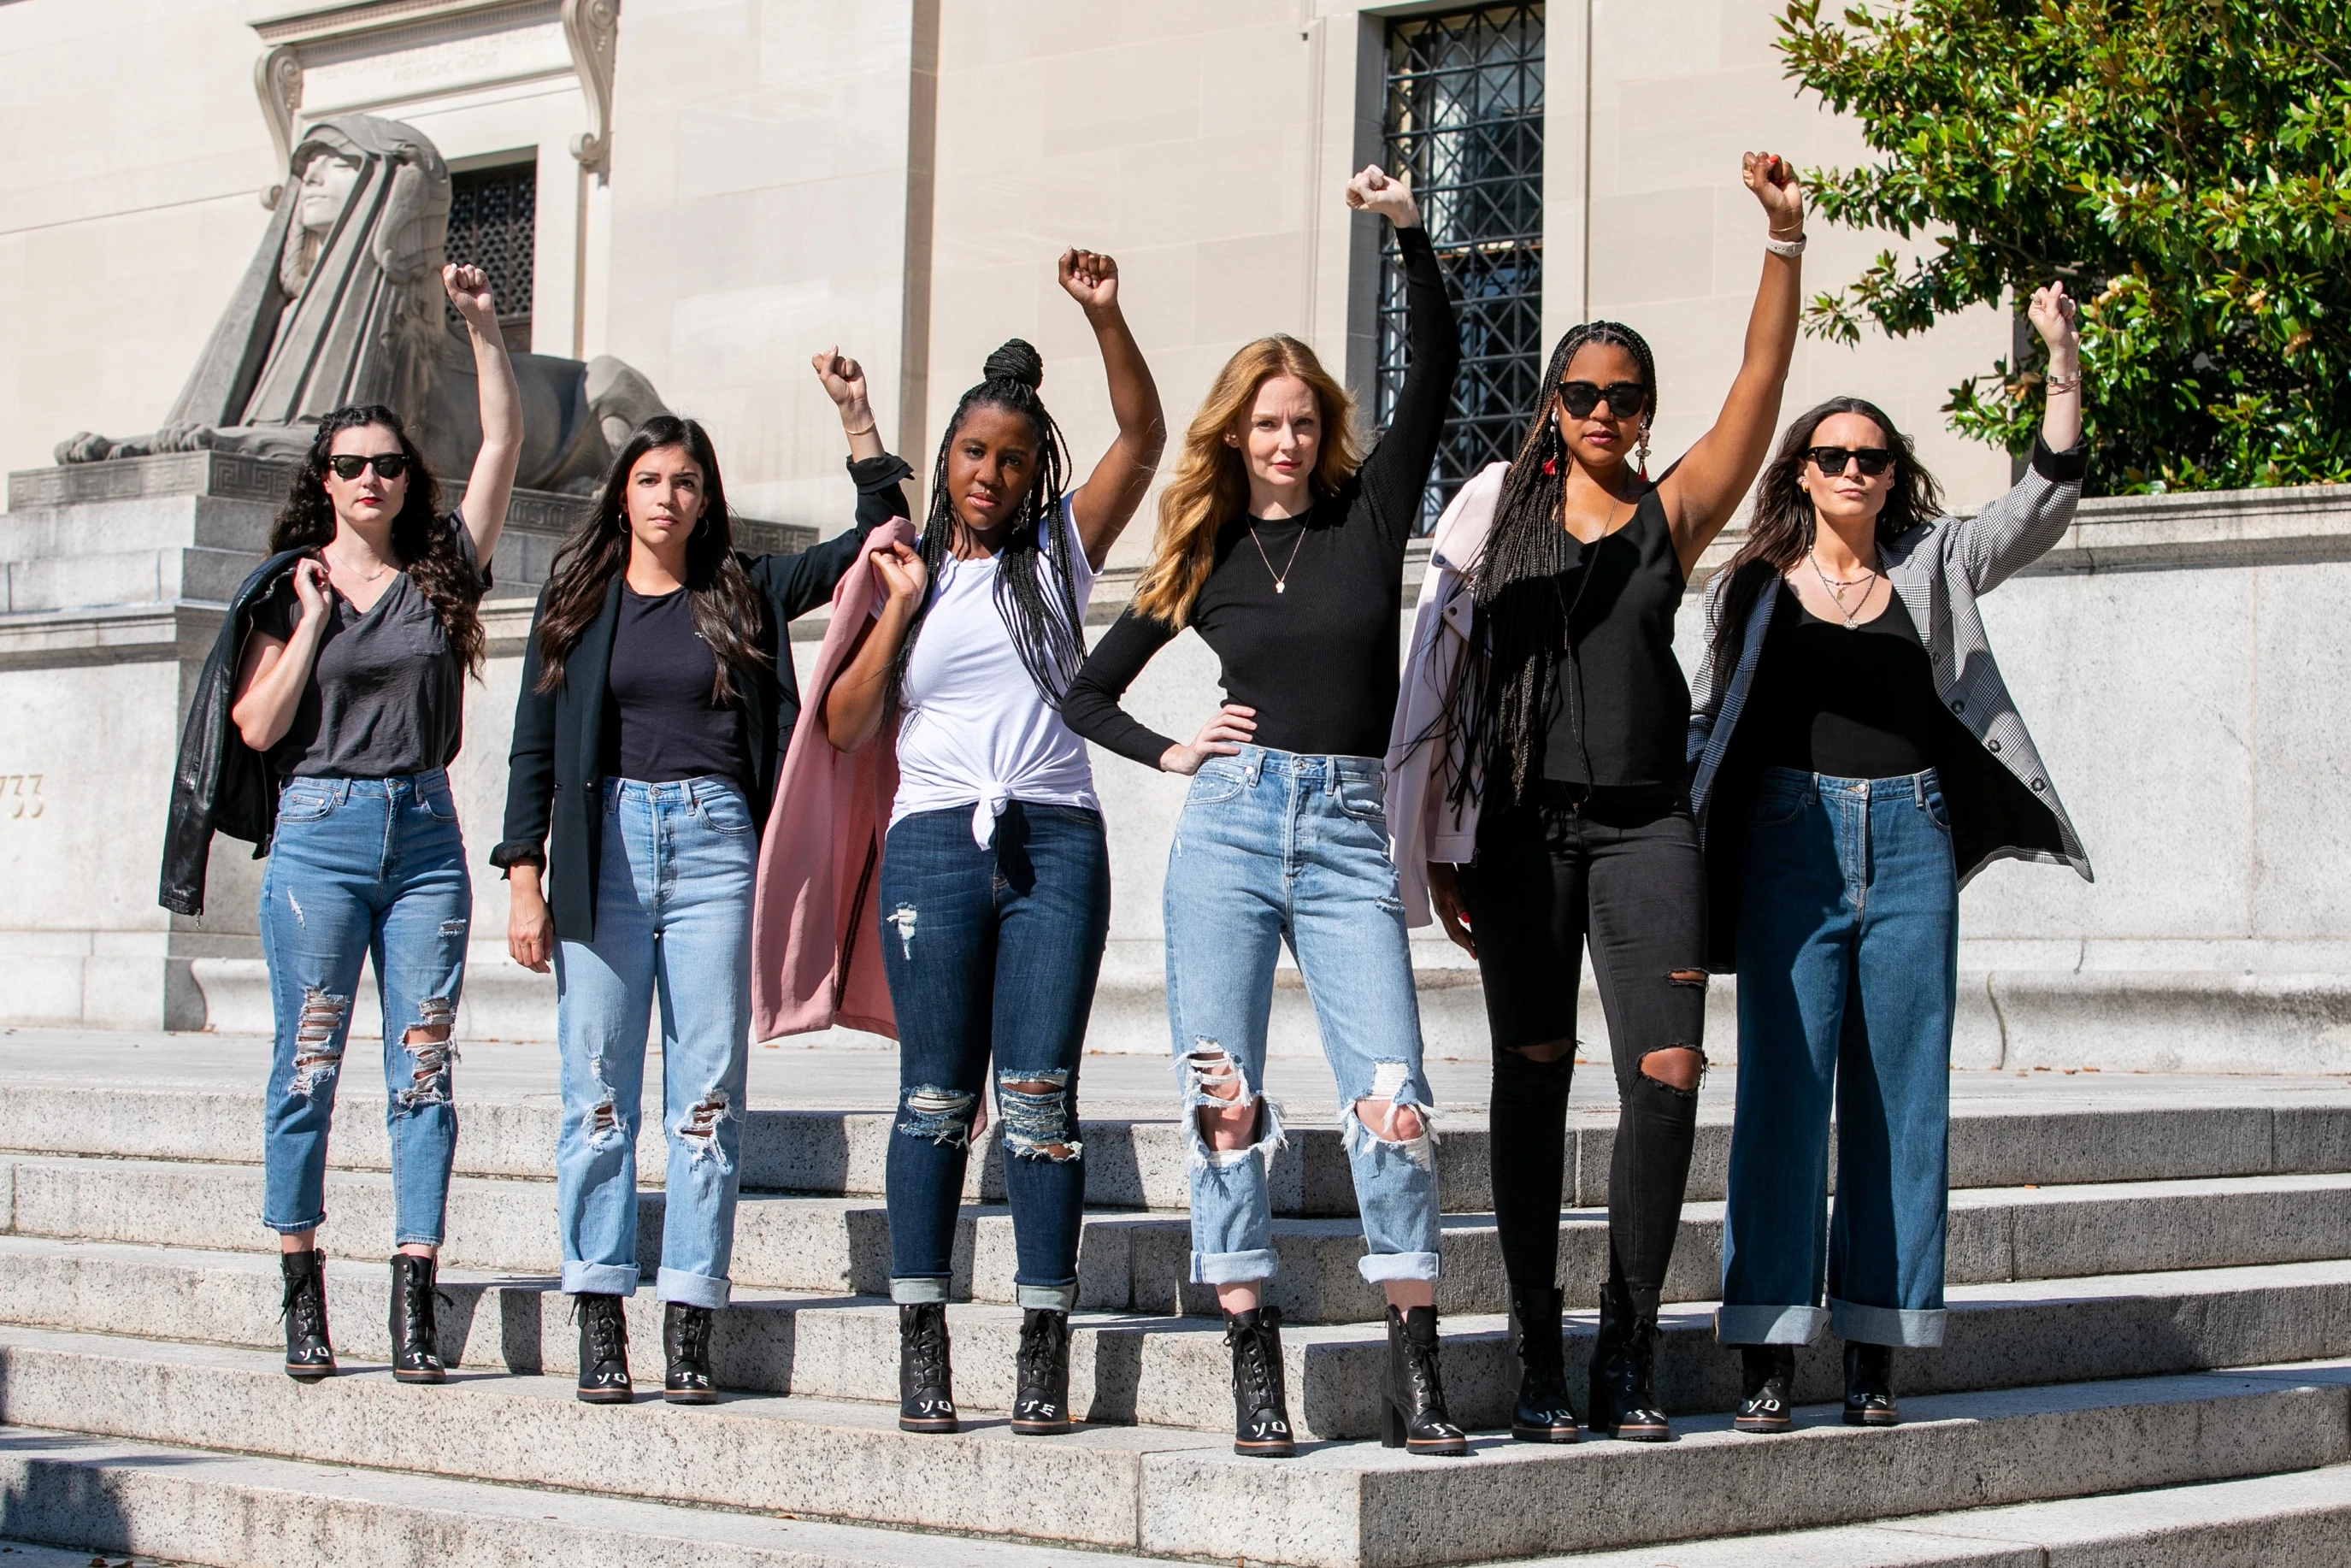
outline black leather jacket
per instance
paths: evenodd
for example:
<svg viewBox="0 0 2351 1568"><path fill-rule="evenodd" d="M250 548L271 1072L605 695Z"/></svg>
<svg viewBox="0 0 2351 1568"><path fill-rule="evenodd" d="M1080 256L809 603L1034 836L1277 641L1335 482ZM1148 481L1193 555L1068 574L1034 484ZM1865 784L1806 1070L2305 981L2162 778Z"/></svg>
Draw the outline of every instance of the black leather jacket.
<svg viewBox="0 0 2351 1568"><path fill-rule="evenodd" d="M216 831L254 843L256 860L266 853L274 828L279 782L264 756L246 746L232 719L236 674L255 610L307 551L298 549L275 554L249 576L236 591L203 670L185 724L173 774L158 900L164 908L185 915L201 916L212 837Z"/></svg>

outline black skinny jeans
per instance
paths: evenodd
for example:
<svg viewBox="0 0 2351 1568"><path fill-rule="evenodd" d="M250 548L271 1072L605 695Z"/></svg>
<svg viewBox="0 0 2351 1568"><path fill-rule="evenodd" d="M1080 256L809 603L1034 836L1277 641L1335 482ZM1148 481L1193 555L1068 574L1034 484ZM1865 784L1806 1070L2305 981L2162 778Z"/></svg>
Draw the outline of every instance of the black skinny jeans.
<svg viewBox="0 0 2351 1568"><path fill-rule="evenodd" d="M1698 1097L1644 1072L1647 1053L1682 1046L1702 1052L1706 983L1703 967L1704 868L1693 821L1685 803L1655 791L1591 791L1544 783L1531 800L1482 821L1477 860L1460 878L1476 943L1495 1051L1489 1148L1498 1231L1513 1292L1555 1285L1573 1049L1553 1062L1537 1062L1511 1048L1574 1040L1582 956L1588 935L1612 1047L1621 1107L1611 1166L1609 1296L1641 1318L1656 1314L1676 1237L1694 1139Z"/></svg>

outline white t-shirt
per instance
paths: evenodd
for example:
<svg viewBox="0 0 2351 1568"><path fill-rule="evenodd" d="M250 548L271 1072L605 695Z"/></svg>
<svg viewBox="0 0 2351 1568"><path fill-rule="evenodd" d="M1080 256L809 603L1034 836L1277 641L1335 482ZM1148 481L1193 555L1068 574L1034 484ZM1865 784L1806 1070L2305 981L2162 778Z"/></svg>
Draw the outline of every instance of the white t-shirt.
<svg viewBox="0 0 2351 1568"><path fill-rule="evenodd" d="M1086 745L1040 697L996 601L998 557L962 559L950 555L940 565L906 673L897 747L900 776L891 822L922 811L973 805L973 837L983 846L992 843L995 818L1011 799L1099 810ZM1066 551L1081 621L1097 577L1081 549L1068 497L1063 497L1061 538L1041 564L1055 571Z"/></svg>

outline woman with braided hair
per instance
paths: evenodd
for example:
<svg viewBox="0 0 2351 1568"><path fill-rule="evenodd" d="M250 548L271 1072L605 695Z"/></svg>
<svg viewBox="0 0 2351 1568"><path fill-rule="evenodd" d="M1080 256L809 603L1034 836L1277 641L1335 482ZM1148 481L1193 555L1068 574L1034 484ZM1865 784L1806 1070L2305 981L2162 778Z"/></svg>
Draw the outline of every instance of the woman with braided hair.
<svg viewBox="0 0 2351 1568"><path fill-rule="evenodd" d="M1588 938L1608 1027L1621 1103L1610 1178L1609 1260L1586 1412L1593 1430L1644 1442L1672 1436L1650 1392L1656 1316L1690 1161L1702 1055L1704 868L1686 793L1683 750L1689 692L1672 650L1673 622L1693 567L1729 518L1769 450L1798 324L1802 192L1782 159L1750 152L1742 170L1771 230L1739 371L1716 423L1664 476L1650 479L1646 463L1658 387L1650 350L1631 328L1598 320L1571 330L1552 355L1541 407L1500 485L1480 553L1467 571L1475 609L1446 740L1454 810L1477 807L1470 863L1429 863L1430 896L1449 936L1479 960L1495 1051L1490 1132L1493 1195L1523 1368L1511 1428L1520 1441L1572 1442L1577 1434L1564 1379L1557 1260L1566 1110L1576 1041L1577 977Z"/></svg>
<svg viewBox="0 0 2351 1568"><path fill-rule="evenodd" d="M1118 270L1112 257L1072 249L1060 259L1060 284L1084 309L1102 356L1118 434L1084 485L1068 490L1064 438L1038 395L1043 368L1035 349L1017 339L998 349L949 418L935 465L925 526L911 548L902 527L869 553L881 591L861 640L821 700L824 736L838 752L861 749L892 726L898 779L875 887L879 942L901 1046L901 1101L886 1164L893 1300L900 1305L902 1429L956 1431L945 1308L969 1143L981 1125L991 1057L1018 1258L1014 1285L1023 1312L1012 1429L1035 1436L1070 1431L1068 1347L1084 1188L1077 1113L1078 1065L1108 925L1110 864L1086 748L1061 718L1061 699L1083 656L1083 611L1110 549L1149 487L1165 434L1157 391L1118 306ZM871 416L821 364L856 455L880 455Z"/></svg>

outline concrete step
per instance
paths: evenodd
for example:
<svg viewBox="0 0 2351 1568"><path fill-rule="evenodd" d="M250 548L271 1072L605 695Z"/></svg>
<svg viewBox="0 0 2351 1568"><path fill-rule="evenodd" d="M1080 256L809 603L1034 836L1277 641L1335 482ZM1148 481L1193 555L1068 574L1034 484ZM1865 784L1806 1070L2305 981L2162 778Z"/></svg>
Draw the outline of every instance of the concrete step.
<svg viewBox="0 0 2351 1568"><path fill-rule="evenodd" d="M1957 1288L1946 1346L1902 1356L1897 1376L1905 1396L2351 1356L2351 1260ZM37 1326L265 1349L281 1343L278 1272L264 1256L0 1237L0 1320ZM713 1345L716 1375L729 1389L887 1403L896 1400L896 1312L884 1300L743 1291L720 1317ZM1200 1319L1081 1313L1072 1337L1071 1406L1086 1421L1225 1429L1229 1422L1228 1354L1217 1327ZM575 1375L577 1334L554 1281L444 1273L441 1350L448 1364L523 1374ZM1385 1336L1377 1325L1292 1325L1283 1335L1293 1420L1302 1434L1321 1440L1373 1437ZM1477 1313L1445 1320L1445 1381L1454 1417L1477 1429L1505 1426L1518 1371L1502 1316ZM1656 1385L1661 1403L1675 1415L1729 1411L1739 1397L1739 1359L1715 1344L1708 1306L1666 1313ZM1015 1307L970 1303L950 1308L958 1402L969 1411L1008 1412L1020 1315ZM338 1354L360 1363L385 1359L388 1270L382 1264L329 1262L329 1312ZM629 1304L633 1365L643 1381L658 1377L662 1306L645 1291ZM1841 1394L1840 1346L1826 1341L1799 1354L1798 1397L1826 1402ZM1570 1318L1568 1371L1580 1403L1595 1324L1587 1312Z"/></svg>
<svg viewBox="0 0 2351 1568"><path fill-rule="evenodd" d="M1950 1134L1951 1186L1963 1188L2293 1174L2351 1169L2351 1104L2120 1105L2098 1109L2028 1107L1976 1102L1957 1107ZM146 1088L17 1082L6 1085L0 1148L27 1153L119 1155L230 1163L258 1163L263 1098L256 1092L190 1087ZM892 1115L886 1111L753 1109L745 1113L741 1162L745 1190L841 1196L880 1196ZM1172 1210L1186 1207L1186 1141L1174 1121L1085 1120L1089 1206ZM459 1174L510 1177L550 1177L559 1113L552 1090L543 1097L462 1100ZM1343 1218L1357 1212L1343 1147L1336 1126L1294 1124L1270 1176L1279 1215ZM1440 1191L1449 1213L1491 1209L1486 1128L1448 1124L1439 1143ZM1563 1200L1588 1207L1604 1206L1614 1131L1613 1108L1573 1113ZM336 1168L387 1171L390 1158L380 1101L357 1092L339 1101L330 1146ZM1730 1126L1727 1108L1703 1111L1687 1193L1694 1201L1723 1197ZM665 1176L662 1118L656 1100L639 1142L640 1181L658 1187ZM1002 1201L1002 1146L990 1139L966 1190L977 1202Z"/></svg>
<svg viewBox="0 0 2351 1568"><path fill-rule="evenodd" d="M2351 1258L2351 1173L1969 1190L1952 1194L1946 1270L1953 1285ZM265 1248L258 1167L76 1157L0 1160L12 1234L239 1250ZM871 1199L747 1194L737 1211L732 1277L740 1287L838 1293L887 1293L887 1212ZM1212 1315L1213 1293L1188 1282L1189 1228L1182 1216L1109 1213L1086 1216L1080 1246L1080 1306L1103 1311ZM462 1176L451 1185L446 1266L546 1275L559 1270L552 1184ZM1277 1219L1272 1229L1280 1268L1268 1292L1292 1322L1362 1322L1380 1317L1381 1295L1357 1273L1363 1238L1352 1219ZM1508 1292L1490 1217L1447 1217L1438 1304L1448 1314L1505 1312ZM957 1230L955 1295L989 1302L1013 1300L1014 1230L1007 1210L967 1206ZM392 1226L391 1178L370 1172L334 1172L329 1176L328 1246L339 1255L374 1260ZM1689 1203L1667 1284L1667 1301L1708 1301L1719 1291L1721 1204ZM1605 1265L1605 1212L1572 1209L1562 1221L1560 1277L1572 1307L1592 1307ZM640 1264L657 1265L662 1194L640 1193Z"/></svg>
<svg viewBox="0 0 2351 1568"><path fill-rule="evenodd" d="M1069 1568L1166 1559L702 1509L260 1458L16 1427L0 1428L0 1484L20 1568L85 1568L92 1550L141 1552L141 1568L161 1558L227 1568L538 1568L551 1563L629 1563L649 1568L929 1568L947 1558L967 1568ZM2351 1467L2339 1467L2073 1500L1976 1509L1779 1535L1680 1542L1672 1557L1683 1568L2336 1568L2351 1557ZM1656 1549L1517 1561L1516 1568L1656 1568ZM72 1542L79 1552L20 1544L26 1538Z"/></svg>
<svg viewBox="0 0 2351 1568"><path fill-rule="evenodd" d="M900 1434L887 1407L749 1394L690 1410L647 1399L624 1407L578 1405L565 1379L463 1375L439 1389L402 1388L382 1371L357 1371L307 1387L284 1377L274 1354L0 1327L0 1404L14 1422L146 1441L702 1506L1003 1535L1169 1555L1346 1568L1447 1563L1854 1522L1949 1508L1995 1505L2312 1469L2351 1459L2351 1364L2335 1362L1911 1399L1899 1428L1849 1429L1827 1407L1806 1407L1795 1434L1762 1440L1729 1433L1725 1416L1694 1419L1674 1445L1593 1442L1558 1449L1480 1440L1468 1460L1432 1460L1364 1445L1321 1444L1286 1465L1238 1458L1219 1437L1161 1427L1090 1427L1061 1439L1023 1439L989 1422L948 1438Z"/></svg>

